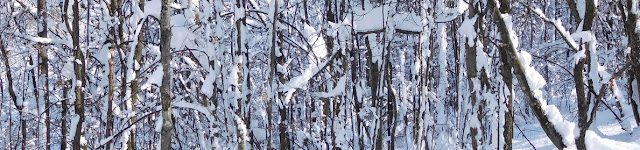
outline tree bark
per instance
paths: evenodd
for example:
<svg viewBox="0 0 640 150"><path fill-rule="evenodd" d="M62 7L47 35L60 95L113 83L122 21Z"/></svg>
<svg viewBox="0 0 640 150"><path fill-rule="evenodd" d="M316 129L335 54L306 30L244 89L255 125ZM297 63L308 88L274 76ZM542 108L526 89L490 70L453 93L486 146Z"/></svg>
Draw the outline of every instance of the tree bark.
<svg viewBox="0 0 640 150"><path fill-rule="evenodd" d="M147 26L147 20L145 19L141 29L137 38L138 42L135 47L133 67L134 73L134 78L132 81L130 86L131 90L131 100L132 106L131 111L135 112L137 108L136 104L138 100L138 95L140 80L140 70L143 65L142 58L142 50L145 46L144 40L145 40L144 34L146 30ZM128 150L134 150L136 147L136 130L134 127L131 131L128 143ZM139 7L144 13L145 0L139 0ZM134 115L130 121L132 123L136 121L136 117Z"/></svg>
<svg viewBox="0 0 640 150"><path fill-rule="evenodd" d="M43 82L43 97L45 108L45 129L46 137L45 149L51 149L50 144L51 146L51 140L50 142L51 136L50 123L51 119L50 117L49 86L49 82L48 67L49 63L48 58L48 49L41 42L38 46L39 50L40 65L40 74L44 76ZM38 20L40 25L39 28L38 36L44 38L48 37L47 17L47 13L46 0L38 0L37 4L38 12Z"/></svg>
<svg viewBox="0 0 640 150"><path fill-rule="evenodd" d="M249 54L245 47L246 43L245 37L243 35L245 29L246 23L246 18L247 17L243 16L236 21L236 48L233 54L232 60L234 67L238 67L238 70L243 70L240 72L232 72L237 74L241 79L230 82L237 83L241 88L237 87L236 90L240 90L242 94L238 97L236 97L238 102L238 107L236 111L236 115L241 119L236 121L236 125L237 123L239 128L242 120L243 124L249 125L250 119L250 115L244 111L250 110L248 106L251 99L249 75L250 73L248 60L249 60L248 56ZM242 129L238 128L237 134L239 142L239 148L237 149L244 150L246 143L251 141L245 141L245 133L241 131ZM246 13L245 12L246 4L246 0L236 0L236 9L233 11L243 11L242 14ZM241 95L247 92L247 95Z"/></svg>
<svg viewBox="0 0 640 150"><path fill-rule="evenodd" d="M109 49L108 69L108 88L107 111L107 115L106 126L105 137L110 137L113 129L113 114L114 92L114 86L115 88L114 81L114 64L113 60L114 55L114 51L119 48L118 45L118 37L114 24L108 28L111 38L110 42L111 46ZM114 17L115 13L118 9L118 0L113 0L110 4L108 8L110 17ZM106 149L110 149L111 145L110 143L106 143Z"/></svg>
<svg viewBox="0 0 640 150"><path fill-rule="evenodd" d="M509 51L504 47L500 47L500 60L502 63L501 70L501 74L508 91L504 91L505 95L504 94L505 100L505 104L507 108L506 112L504 116L505 123L503 126L504 147L505 150L512 150L513 128L513 107L512 103L513 101L513 97L511 91L513 91L513 85L512 80L513 82L512 66L508 61L508 57L506 51Z"/></svg>
<svg viewBox="0 0 640 150"><path fill-rule="evenodd" d="M597 102L598 100L589 96L585 97L586 95L585 91L584 74L584 68L587 62L594 61L598 60L591 60L591 55L595 55L597 54L592 54L590 49L594 49L597 47L591 47L587 44L585 47L586 58L580 58L573 71L575 84L576 88L578 107L578 126L580 129L579 135L575 140L577 149L582 150L586 150L585 136L586 132L589 128L593 119L593 118L588 119L590 114L589 109L590 103L594 103L592 111L596 111L595 109L598 107ZM585 1L585 7L584 18L580 18L582 19L583 28L582 31L590 31L593 25L594 18L597 10L596 7L595 2L591 0ZM593 84L590 84L587 86L593 87ZM599 93L600 96L606 93ZM570 7L573 9L577 9L576 7ZM594 81L589 80L590 83Z"/></svg>
<svg viewBox="0 0 640 150"><path fill-rule="evenodd" d="M72 28L71 34L73 43L73 51L75 59L73 62L74 64L74 72L76 80L75 82L75 94L76 96L74 105L75 113L79 117L78 121L74 135L75 135L72 144L74 150L80 149L84 145L81 145L81 139L84 134L83 125L85 119L84 108L85 98L84 88L86 87L85 76L85 61L84 54L80 48L79 33L79 23L80 17L79 4L78 0L74 0L74 4L72 6L73 15Z"/></svg>
<svg viewBox="0 0 640 150"><path fill-rule="evenodd" d="M280 76L277 67L279 63L278 55L276 55L276 51L281 51L277 41L278 34L277 30L278 16L278 1L271 1L274 3L274 7L273 18L270 18L272 22L271 29L271 37L270 60L270 66L269 83L271 95L268 99L266 108L267 114L267 127L266 131L267 149L272 149L271 133L272 127L273 129L272 122L273 118L272 116L273 112L273 108L274 99L278 98L281 96L276 96L279 85L280 84L279 79L280 78L276 79L276 75ZM277 84L272 82L277 81Z"/></svg>
<svg viewBox="0 0 640 150"><path fill-rule="evenodd" d="M107 104L108 102L107 113L107 122L106 120L107 125L106 130L105 137L107 137L111 136L111 133L113 129L113 108L114 94L113 96L114 90L114 71L113 56L112 54L114 53L113 46L110 50L109 55L112 55L109 57L108 64L109 69L108 76L108 97ZM110 149L111 144L107 144L105 149Z"/></svg>
<svg viewBox="0 0 640 150"><path fill-rule="evenodd" d="M629 45L628 45L631 49L631 53L629 57L628 57L632 67L629 80L629 89L628 89L631 93L640 91L640 36L639 34L635 32L636 28L636 25L638 21L638 14L632 12L633 3L632 0L626 0L626 10L627 14L626 17L623 14L623 21L625 17L626 18L625 25L625 29ZM640 125L640 112L638 108L638 102L640 102L640 93L636 93L634 94L630 94L630 100L632 107L636 124ZM639 90L638 91L634 91L634 87ZM640 7L639 5L634 7ZM634 95L639 95L635 97ZM622 3L622 1L619 2Z"/></svg>
<svg viewBox="0 0 640 150"><path fill-rule="evenodd" d="M161 132L161 150L171 150L171 136L173 135L173 131L174 125L172 119L172 111L171 107L172 103L171 82L171 71L172 69L170 64L172 59L171 50L171 39L172 35L171 26L171 20L170 15L171 13L170 0L162 0L161 12L160 29L160 35L161 33L160 42L161 61L163 72L163 76L161 85L160 90L161 94L162 112L162 116L163 120Z"/></svg>
<svg viewBox="0 0 640 150"><path fill-rule="evenodd" d="M62 111L61 115L62 115L61 125L61 129L62 135L60 143L60 149L62 150L66 150L67 146L67 138L69 133L68 132L67 125L68 127L67 120L67 114L69 113L68 108L68 100L72 98L69 97L68 91L69 93L70 80L68 81L58 81L61 83L59 84L63 86L63 97L64 99L61 104L62 106Z"/></svg>

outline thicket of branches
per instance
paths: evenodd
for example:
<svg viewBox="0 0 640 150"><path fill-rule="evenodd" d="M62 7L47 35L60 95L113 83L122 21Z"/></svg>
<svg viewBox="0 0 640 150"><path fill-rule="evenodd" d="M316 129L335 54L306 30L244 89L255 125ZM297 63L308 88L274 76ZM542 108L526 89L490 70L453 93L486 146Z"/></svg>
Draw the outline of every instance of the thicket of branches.
<svg viewBox="0 0 640 150"><path fill-rule="evenodd" d="M538 123L558 150L569 147L586 150L585 137L598 112L612 112L623 129L629 131L640 125L640 90L640 37L637 24L640 4L636 0L320 0L4 0L0 2L1 97L0 108L0 149L323 149L511 149L515 123Z"/></svg>

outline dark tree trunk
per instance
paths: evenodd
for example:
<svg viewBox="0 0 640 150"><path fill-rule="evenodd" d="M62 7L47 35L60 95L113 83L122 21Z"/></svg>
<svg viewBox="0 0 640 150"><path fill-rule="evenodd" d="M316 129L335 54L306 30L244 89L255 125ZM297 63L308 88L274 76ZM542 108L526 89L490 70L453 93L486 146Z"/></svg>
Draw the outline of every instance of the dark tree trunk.
<svg viewBox="0 0 640 150"><path fill-rule="evenodd" d="M162 114L163 122L161 132L161 150L171 150L171 137L173 134L173 129L174 127L172 115L172 104L171 81L172 81L171 76L172 69L170 64L172 59L171 50L171 40L172 35L170 18L171 10L170 4L171 0L162 0L161 12L160 27L160 35L161 33L160 42L161 62L163 71L163 75L162 82L160 89L161 94L162 110Z"/></svg>

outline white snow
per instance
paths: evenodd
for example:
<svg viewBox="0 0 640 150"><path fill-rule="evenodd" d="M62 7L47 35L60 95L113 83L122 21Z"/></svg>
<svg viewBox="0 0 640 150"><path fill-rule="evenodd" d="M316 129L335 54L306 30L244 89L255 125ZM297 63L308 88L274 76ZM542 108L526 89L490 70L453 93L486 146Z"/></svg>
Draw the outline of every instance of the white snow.
<svg viewBox="0 0 640 150"><path fill-rule="evenodd" d="M174 9L182 9L183 8L180 4L174 3L170 3L169 6Z"/></svg>
<svg viewBox="0 0 640 150"><path fill-rule="evenodd" d="M592 131L587 131L586 134L585 141L587 148L587 149L602 150L635 150L640 149L640 144L638 143L632 143L622 142L604 138L601 137Z"/></svg>
<svg viewBox="0 0 640 150"><path fill-rule="evenodd" d="M576 6L576 8L578 12L580 18L583 19L584 19L585 14L586 2L585 0L575 0Z"/></svg>
<svg viewBox="0 0 640 150"><path fill-rule="evenodd" d="M141 89L147 89L154 85L159 87L161 84L163 76L163 69L161 65L158 65L157 67L149 77L147 81L143 85L142 83Z"/></svg>
<svg viewBox="0 0 640 150"><path fill-rule="evenodd" d="M211 97L213 95L214 89L213 84L215 81L215 77L213 73L211 73L207 75L203 83L202 87L201 91L202 89L203 94L207 95L207 97Z"/></svg>
<svg viewBox="0 0 640 150"><path fill-rule="evenodd" d="M541 91L534 91L541 89L546 83L546 82L542 75L537 72L534 67L531 66L532 57L529 53L525 51L521 51L519 55L518 55L521 62L524 67L527 79L529 83L529 87L536 93L536 96L543 96L541 95Z"/></svg>
<svg viewBox="0 0 640 150"><path fill-rule="evenodd" d="M196 110L201 113L208 117L207 119L213 119L213 116L208 109L200 104L194 103L190 103L183 101L178 101L180 102L175 102L174 101L173 106L176 107L188 108Z"/></svg>
<svg viewBox="0 0 640 150"><path fill-rule="evenodd" d="M474 46L475 44L476 33L474 27L475 22L476 24L477 16L475 16L472 18L466 19L460 26L458 30L458 33L462 34L463 36L467 38L467 42L466 43L470 46Z"/></svg>
<svg viewBox="0 0 640 150"><path fill-rule="evenodd" d="M512 43L514 47L516 50L519 45L519 41L517 36L515 32L513 27L512 16L507 14L501 14L501 16L500 16L504 21L508 30L511 40Z"/></svg>
<svg viewBox="0 0 640 150"><path fill-rule="evenodd" d="M399 13L394 15L393 14L393 19L395 22L395 28L398 29L409 31L417 32L421 32L423 28L424 24L422 23L422 19L421 17L414 13Z"/></svg>
<svg viewBox="0 0 640 150"><path fill-rule="evenodd" d="M162 130L163 117L161 116L159 117L157 117L157 119L155 123L154 130L156 132L161 132Z"/></svg>
<svg viewBox="0 0 640 150"><path fill-rule="evenodd" d="M383 29L383 20L385 20L381 18L386 18L387 13L383 11L382 7L376 7L369 10L362 11L361 9L355 9L354 20L354 28L356 32L364 32L378 30Z"/></svg>
<svg viewBox="0 0 640 150"><path fill-rule="evenodd" d="M354 20L354 28L356 32L363 32L383 30L385 26L385 21L388 21L386 25L390 27L390 30L398 29L407 31L418 32L422 31L424 24L421 17L414 13L401 13L393 14L392 17L389 17L390 7L375 7L375 8L363 10L359 9L355 9Z"/></svg>
<svg viewBox="0 0 640 150"><path fill-rule="evenodd" d="M161 9L161 0L153 0L145 2L144 16L152 16L159 19L162 17L160 17Z"/></svg>
<svg viewBox="0 0 640 150"><path fill-rule="evenodd" d="M66 78L69 79L71 79L75 77L73 63L72 63L69 61L65 63L62 69L61 75Z"/></svg>
<svg viewBox="0 0 640 150"><path fill-rule="evenodd" d="M530 66L531 60L531 55L525 51L521 51L519 55L520 60L525 69L525 72L529 86L534 94L534 95L540 102L545 114L558 132L562 135L563 139L563 143L567 145L571 145L574 143L575 137L574 133L576 129L575 123L565 120L559 110L555 105L547 105L547 101L543 99L541 89L546 83L545 79L536 71L534 67Z"/></svg>
<svg viewBox="0 0 640 150"><path fill-rule="evenodd" d="M175 15L171 17L172 29L172 34L171 47L177 49L182 49L186 46L187 47L194 47L196 46L191 46L196 39L193 37L193 33L189 28L189 26L193 24L193 19L188 19L183 15Z"/></svg>
<svg viewBox="0 0 640 150"><path fill-rule="evenodd" d="M72 42L68 40L64 40L60 39L51 38L35 37L21 33L17 31L16 30L13 34L17 36L33 42L36 42L46 44L51 44L64 45L70 47L74 46L73 45Z"/></svg>
<svg viewBox="0 0 640 150"><path fill-rule="evenodd" d="M67 136L69 136L68 139L74 139L77 125L79 122L80 116L76 114L75 114L73 115L72 115L70 127L69 133L71 133Z"/></svg>
<svg viewBox="0 0 640 150"><path fill-rule="evenodd" d="M317 59L315 58L311 60L316 60L324 58L328 54L325 43L324 38L320 37L320 32L318 32L312 27L307 24L304 25L303 36L307 39L309 46L310 46L314 56L312 57L317 57Z"/></svg>
<svg viewBox="0 0 640 150"><path fill-rule="evenodd" d="M301 72L301 75L299 75L293 78L288 82L287 82L281 90L286 92L286 94L285 98L282 102L278 102L278 103L282 108L283 104L288 104L290 100L296 90L306 85L311 78L320 71L325 66L329 64L330 60L325 60L320 64L318 65L311 62L305 70ZM335 51L330 55L333 56L339 51Z"/></svg>
<svg viewBox="0 0 640 150"><path fill-rule="evenodd" d="M444 6L444 1L436 1L438 2L437 6L438 8L436 14L437 12L438 16L436 19L436 22L447 22L452 20L463 14L468 8L469 6L466 2L462 0L458 0L456 4L456 7L452 8L450 8L446 6Z"/></svg>
<svg viewBox="0 0 640 150"><path fill-rule="evenodd" d="M326 98L340 95L344 93L345 92L346 76L342 76L339 80L335 87L327 92L318 92L312 94L315 96L321 98Z"/></svg>

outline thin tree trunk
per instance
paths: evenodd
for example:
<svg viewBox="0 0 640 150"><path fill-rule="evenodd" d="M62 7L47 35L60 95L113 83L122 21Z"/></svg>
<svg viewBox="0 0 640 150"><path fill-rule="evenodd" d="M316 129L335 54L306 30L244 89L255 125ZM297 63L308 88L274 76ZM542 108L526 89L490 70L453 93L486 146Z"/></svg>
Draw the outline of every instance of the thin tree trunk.
<svg viewBox="0 0 640 150"><path fill-rule="evenodd" d="M465 44L465 61L467 70L467 80L469 84L469 90L470 95L469 100L472 107L470 110L472 115L470 115L470 119L477 119L479 124L481 119L480 114L479 98L480 99L478 92L484 91L482 89L479 91L474 90L477 86L482 87L482 83L478 84L474 83L474 79L479 81L478 74L479 73L476 65L477 57L477 52L476 48L477 44L470 46L469 44ZM470 9L468 18L477 17L475 22L474 27L477 33L481 33L483 29L480 27L483 23L483 16L477 11L481 8L471 7ZM474 150L478 149L480 142L478 137L479 131L478 127L471 126L470 129L471 145ZM480 42L480 40L476 40L477 37L473 37L475 41L466 41L469 42ZM470 1L470 4L475 5L474 1Z"/></svg>
<svg viewBox="0 0 640 150"><path fill-rule="evenodd" d="M390 140L389 149L396 149L395 146L396 133L395 131L397 124L398 120L397 109L397 99L392 84L392 80L393 76L392 75L393 69L391 66L391 52L392 48L391 46L391 42L387 43L386 58L386 64L385 62L386 69L384 72L386 73L385 78L385 79L387 86L387 112L389 117L387 118L389 131ZM393 41L390 39L387 41Z"/></svg>
<svg viewBox="0 0 640 150"><path fill-rule="evenodd" d="M106 128L105 137L111 136L114 122L113 117L113 107L114 99L115 83L115 79L114 68L115 70L113 59L115 53L119 52L119 35L120 31L116 30L116 26L122 26L120 25L113 25L108 27L111 38L110 42L111 46L109 49L108 70L109 68L108 75L108 88L107 111L107 117L106 124L107 124ZM119 10L119 0L112 0L108 8L110 17L116 17L115 15L121 16L118 12ZM105 148L110 150L111 144L107 143ZM124 96L124 93L119 94ZM123 82L123 84L125 83L127 82Z"/></svg>
<svg viewBox="0 0 640 150"><path fill-rule="evenodd" d="M640 35L636 32L636 25L638 21L638 14L632 12L632 6L634 3L630 0L626 0L626 8L627 15L622 15L624 20L626 20L625 25L625 29L629 43L629 47L631 48L631 53L629 57L628 57L632 67L629 80L629 92L634 93L632 92L640 92L640 43L638 43L640 40ZM630 94L630 100L636 124L640 125L640 112L638 108L638 102L640 102L640 93L636 93L634 94ZM620 4L621 10L624 10L622 4ZM634 88L639 90L635 91ZM638 5L634 7L639 7ZM635 97L634 95L639 95ZM622 3L622 1L619 2ZM632 82L635 81L635 83Z"/></svg>
<svg viewBox="0 0 640 150"><path fill-rule="evenodd" d="M114 90L114 71L113 56L114 50L113 46L110 50L109 54L110 56L108 62L109 71L108 76L108 97L107 104L108 102L107 113L107 119L106 123L107 123L105 138L111 136L111 133L113 129L113 106L114 94L113 96ZM107 144L105 149L110 149L111 144Z"/></svg>
<svg viewBox="0 0 640 150"><path fill-rule="evenodd" d="M135 49L134 56L133 68L134 72L134 78L130 86L131 90L131 100L132 106L131 111L134 112L137 110L136 104L138 100L138 95L140 79L140 70L143 64L142 59L142 50L145 46L144 41L145 39L144 34L146 30L147 26L147 20L145 19L141 29L138 36L138 42ZM128 150L132 150L136 148L136 129L131 130L130 137L128 143ZM145 0L139 0L139 7L144 13ZM134 115L130 121L132 123L136 121L136 117Z"/></svg>
<svg viewBox="0 0 640 150"><path fill-rule="evenodd" d="M69 113L68 104L69 106L68 101L72 98L70 98L68 93L69 91L69 86L71 85L70 80L68 81L57 81L59 82L58 86L59 85L63 86L63 92L62 109L61 116L62 114L61 125L61 129L62 135L60 143L60 149L62 150L66 150L67 146L68 129L67 128L67 114Z"/></svg>
<svg viewBox="0 0 640 150"><path fill-rule="evenodd" d="M71 33L74 48L73 51L75 59L73 62L74 64L74 71L76 80L75 83L75 93L76 97L74 105L75 112L79 118L75 128L76 128L74 135L73 144L73 149L77 150L81 148L81 143L80 139L84 134L83 126L85 118L84 109L85 96L84 89L86 87L85 76L85 63L84 54L80 48L79 33L79 22L80 18L79 4L78 0L74 0L74 4L72 5L73 15L72 27L73 29Z"/></svg>
<svg viewBox="0 0 640 150"><path fill-rule="evenodd" d="M379 108L379 102L378 87L380 80L380 71L378 65L381 62L374 62L372 61L373 57L373 50L372 50L370 42L378 42L376 41L370 41L370 37L369 39L367 35L365 35L365 44L367 49L366 53L367 61L367 65L369 69L368 84L371 94L371 99L373 107L375 107L378 112L382 108ZM373 125L378 127L374 137L376 137L375 142L373 143L377 144L374 146L376 150L381 150L383 145L382 140L382 126L381 128L382 123L380 122L382 122L381 118L378 118L380 123L377 125Z"/></svg>
<svg viewBox="0 0 640 150"><path fill-rule="evenodd" d="M172 119L172 111L171 107L172 103L171 84L171 71L172 69L170 64L172 58L171 51L171 37L172 35L170 17L171 8L170 6L170 0L162 0L161 13L160 27L161 33L160 42L161 62L163 71L163 75L161 87L160 87L162 107L162 114L163 122L161 132L161 150L171 150L171 136L173 135L173 131L174 125Z"/></svg>
<svg viewBox="0 0 640 150"><path fill-rule="evenodd" d="M30 76L31 74L31 79L33 87L34 91L33 89L34 98L36 102L36 112L39 114L41 114L39 95L37 84L37 81L35 69L30 69L29 72ZM41 117L39 117L35 120L37 121L36 130L34 133L35 137L36 137L36 141L34 146L39 147L40 147L40 142L41 126L40 128ZM32 56L30 54L29 57L29 65L33 66L34 65L34 61Z"/></svg>
<svg viewBox="0 0 640 150"><path fill-rule="evenodd" d="M247 93L246 98L244 95L237 97L237 101L238 107L236 111L236 115L242 119L236 121L239 128L241 123L240 121L245 122L241 124L248 124L250 120L250 115L244 112L248 110L248 105L251 99L250 91L249 70L248 56L248 52L245 47L246 41L243 33L245 29L246 21L246 17L243 16L236 21L236 48L233 54L232 59L234 66L232 67L238 67L238 70L242 70L242 72L232 72L238 74L238 77L241 77L240 82L242 83L238 83L238 80L230 82L242 84L240 90L242 94ZM237 134L239 142L239 149L242 150L246 149L246 142L250 142L244 138L246 133L243 133L242 129L238 128ZM244 11L241 13L245 13L246 4L246 0L236 0L236 9L233 11Z"/></svg>
<svg viewBox="0 0 640 150"><path fill-rule="evenodd" d="M576 139L576 145L577 149L584 150L586 149L585 136L586 132L589 128L593 119L594 118L588 119L590 114L589 109L590 103L595 103L593 111L597 108L598 104L595 99L590 96L585 97L586 95L585 91L584 74L584 68L587 63L591 61L597 61L589 59L591 55L595 55L597 54L592 54L590 49L595 49L595 47L589 47L588 44L585 47L586 58L579 58L578 62L575 66L573 72L576 89L578 105L578 126L580 129L579 135ZM594 18L597 10L596 5L594 1L584 1L585 5L585 10L584 18L579 18L578 22L582 21L583 27L582 31L590 31L593 25ZM573 10L577 10L575 2L574 1L574 6L569 6ZM589 84L588 86L593 87L593 84ZM606 93L599 93L600 96ZM589 80L590 83L594 81Z"/></svg>
<svg viewBox="0 0 640 150"><path fill-rule="evenodd" d="M272 1L274 4L274 9L272 21L271 32L271 38L270 61L270 71L269 80L270 92L271 94L267 102L267 120L268 120L266 132L267 138L266 137L267 143L267 149L272 149L271 133L272 127L273 129L272 122L273 118L272 116L273 112L273 108L274 99L281 97L279 96L274 96L279 93L277 92L278 86L277 88L276 84L280 84L279 79L276 79L276 75L278 75L278 71L277 67L280 62L278 58L283 56L276 55L276 51L280 51L280 48L277 42L278 32L277 33L278 8L278 1ZM278 83L273 83L274 79Z"/></svg>
<svg viewBox="0 0 640 150"><path fill-rule="evenodd" d="M506 150L511 150L513 135L513 107L512 103L513 101L513 97L511 91L513 91L513 82L512 84L513 79L512 68L511 63L509 63L508 58L509 57L507 53L505 53L509 50L504 47L500 47L500 60L502 64L500 71L504 82L507 87L508 91L504 91L505 95L504 96L506 101L505 104L507 108L506 112L504 116L505 123L503 126L504 148ZM505 89L500 89L503 90ZM498 104L501 105L503 104Z"/></svg>
<svg viewBox="0 0 640 150"><path fill-rule="evenodd" d="M513 97L512 93L513 89L513 75L512 71L513 67L513 62L509 62L509 57L514 57L509 52L517 46L512 43L508 43L511 47L507 46L503 46L499 48L500 61L503 63L500 69L501 74L508 91L504 91L505 104L507 108L506 112L503 117L504 117L505 123L503 126L504 150L512 150L513 128ZM510 0L502 0L500 6L500 12L503 14L511 14L511 6ZM509 42L511 42L509 36L502 36L502 40L508 39ZM504 34L506 30L501 30L501 33ZM502 18L498 18L498 20L504 21ZM520 82L521 86L525 82ZM503 88L499 90L504 90Z"/></svg>
<svg viewBox="0 0 640 150"><path fill-rule="evenodd" d="M558 149L562 149L567 146L562 142L563 138L561 134L557 131L554 125L549 120L541 106L542 105L538 99L534 95L532 90L529 86L528 82L526 78L524 67L517 56L517 51L515 48L515 46L511 40L510 30L507 26L505 20L499 17L504 14L509 15L511 11L510 7L506 7L510 5L510 0L502 0L500 6L500 10L494 10L494 15L502 41L501 47L500 49L508 56L507 61L509 64L513 65L513 72L527 100L529 105L539 121L542 128L552 142ZM495 1L489 1L489 7L495 7Z"/></svg>
<svg viewBox="0 0 640 150"><path fill-rule="evenodd" d="M0 50L2 53L2 55L5 67L6 73L5 71L6 78L8 82L8 88L10 97L14 103L15 106L17 110L18 109L21 122L22 130L21 129L22 137L23 139L21 143L22 145L22 149L25 149L26 141L26 123L22 118L23 110L24 112L23 106L23 102L18 103L16 95L14 90L13 83L12 72L10 67L8 55L7 51L4 46L4 43L2 39L2 35L0 35Z"/></svg>
<svg viewBox="0 0 640 150"><path fill-rule="evenodd" d="M61 83L58 85L64 85L63 93L63 97L65 98L62 102L62 119L63 117L62 124L62 136L63 136L61 140L61 149L66 149L67 147L67 138L69 134L69 132L67 128L67 123L66 119L68 118L67 115L69 111L68 107L69 105L68 101L72 99L71 98L68 94L69 89L70 91L70 86L72 86L72 81L70 80L68 81L58 81ZM76 30L74 29L76 28L72 28L68 22L69 22L69 16L68 12L69 0L65 0L63 5L63 20L66 27L69 32ZM72 37L73 39L73 34Z"/></svg>
<svg viewBox="0 0 640 150"><path fill-rule="evenodd" d="M48 65L49 65L48 58L48 49L44 45L40 44L38 46L39 50L40 64L39 63L40 69L40 75L44 75L43 92L43 97L45 109L45 127L46 139L45 148L50 150L51 140L50 142L51 137L50 122L51 121L50 114L49 90ZM39 27L38 36L43 38L47 38L48 31L46 17L47 19L47 13L46 0L38 0L37 4L38 12L38 20L40 25Z"/></svg>

